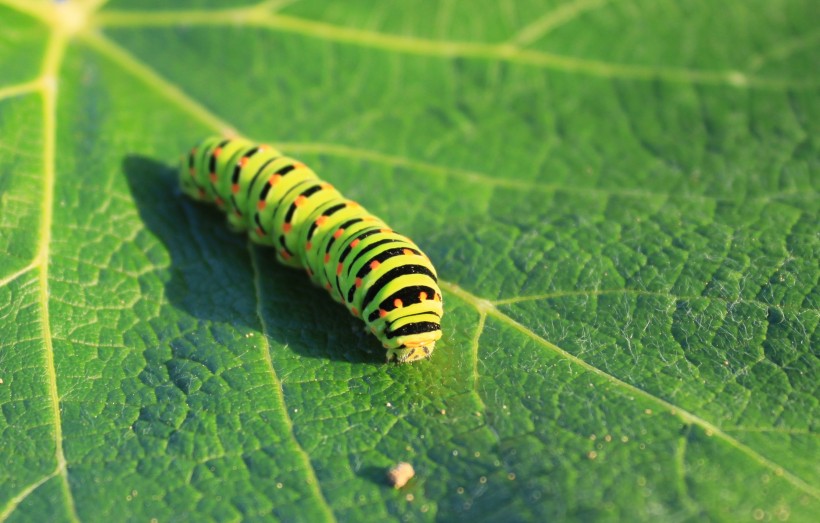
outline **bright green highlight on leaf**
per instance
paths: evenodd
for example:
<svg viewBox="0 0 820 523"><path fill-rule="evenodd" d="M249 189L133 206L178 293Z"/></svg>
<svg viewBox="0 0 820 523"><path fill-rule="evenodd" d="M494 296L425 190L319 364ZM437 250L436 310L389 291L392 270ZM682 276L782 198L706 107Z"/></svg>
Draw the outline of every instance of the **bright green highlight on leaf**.
<svg viewBox="0 0 820 523"><path fill-rule="evenodd" d="M270 519L323 521L508 520L813 521L820 512L818 405L820 86L815 3L808 0L664 1L599 0L499 2L242 2L132 0L0 1L0 335L0 521L209 520ZM173 171L181 153L201 136L228 132L275 144L418 243L437 267L448 312L433 361L403 367L383 365L381 349L339 305L225 226L222 217L180 196ZM384 473L400 460L413 464L416 476L399 491L388 486Z"/></svg>

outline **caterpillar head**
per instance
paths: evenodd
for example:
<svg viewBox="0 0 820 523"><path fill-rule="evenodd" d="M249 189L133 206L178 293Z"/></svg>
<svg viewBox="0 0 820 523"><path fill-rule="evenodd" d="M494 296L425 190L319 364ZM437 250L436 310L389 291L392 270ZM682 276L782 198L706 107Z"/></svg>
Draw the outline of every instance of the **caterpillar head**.
<svg viewBox="0 0 820 523"><path fill-rule="evenodd" d="M389 348L387 351L387 362L407 363L430 357L435 347L435 341L430 341L429 343L416 345L412 347L402 346L394 348Z"/></svg>

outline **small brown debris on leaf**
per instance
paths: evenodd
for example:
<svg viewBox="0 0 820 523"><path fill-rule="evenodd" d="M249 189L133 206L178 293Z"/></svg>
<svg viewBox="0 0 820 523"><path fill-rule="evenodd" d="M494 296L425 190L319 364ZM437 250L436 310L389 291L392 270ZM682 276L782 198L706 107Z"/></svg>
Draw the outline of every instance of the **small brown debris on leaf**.
<svg viewBox="0 0 820 523"><path fill-rule="evenodd" d="M389 470L387 476L389 481L392 486L398 489L404 486L415 474L415 472L411 464L404 462L400 462Z"/></svg>

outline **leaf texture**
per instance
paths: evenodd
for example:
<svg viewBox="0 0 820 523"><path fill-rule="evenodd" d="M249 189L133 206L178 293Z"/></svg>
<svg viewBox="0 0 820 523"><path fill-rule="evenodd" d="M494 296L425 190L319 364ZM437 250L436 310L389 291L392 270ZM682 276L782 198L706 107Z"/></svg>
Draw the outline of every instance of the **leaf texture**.
<svg viewBox="0 0 820 523"><path fill-rule="evenodd" d="M289 521L636 521L812 521L820 511L818 408L820 85L815 3L805 0L645 0L341 2L243 2L134 0L0 1L0 267L0 521L227 521L265 519ZM175 186L178 155L204 135L234 133L276 144L417 242L436 263L445 297L444 337L431 361L402 366L385 365L381 348L353 318L300 275L276 264L271 253L228 231L219 213L185 200ZM412 462L417 476L401 491L390 488L383 475L398 461Z"/></svg>

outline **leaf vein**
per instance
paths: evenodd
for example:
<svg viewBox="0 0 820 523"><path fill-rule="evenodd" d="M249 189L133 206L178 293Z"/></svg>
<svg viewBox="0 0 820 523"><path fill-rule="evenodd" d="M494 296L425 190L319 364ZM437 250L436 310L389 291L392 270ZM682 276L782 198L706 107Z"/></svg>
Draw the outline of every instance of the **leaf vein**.
<svg viewBox="0 0 820 523"><path fill-rule="evenodd" d="M281 407L281 414L284 422L288 428L290 436L297 451L304 464L310 487L314 494L321 504L321 508L326 517L326 521L336 521L333 511L324 495L309 456L299 442L294 431L293 422L289 415L282 385L271 358L267 325L265 321L262 306L261 273L252 246L249 240L248 249L253 269L253 275L256 298L256 312L258 320L261 326L263 341L262 347L263 355L271 381Z"/></svg>
<svg viewBox="0 0 820 523"><path fill-rule="evenodd" d="M31 484L23 489L15 496L11 498L6 506L0 513L0 522L6 521L23 501L34 492L42 485L49 480L62 473L62 471L58 468L49 474Z"/></svg>
<svg viewBox="0 0 820 523"><path fill-rule="evenodd" d="M42 88L42 80L38 78L31 81L7 86L0 88L0 101L9 98L36 93L36 92Z"/></svg>
<svg viewBox="0 0 820 523"><path fill-rule="evenodd" d="M40 267L39 259L31 263L9 275L0 279L0 287L3 287L11 283L17 279L21 277L35 269Z"/></svg>
<svg viewBox="0 0 820 523"><path fill-rule="evenodd" d="M640 80L662 80L675 83L719 85L741 88L755 88L781 90L816 87L818 81L804 81L750 76L739 70L716 71L619 63L573 57L532 50L505 43L499 44L436 40L369 31L290 16L270 13L253 6L234 9L149 12L131 11L109 11L96 15L95 24L100 27L132 27L190 25L224 26L231 24L267 28L328 41L350 44L378 50L443 58L466 58L501 61L523 65L605 78L620 78Z"/></svg>
<svg viewBox="0 0 820 523"><path fill-rule="evenodd" d="M523 28L508 41L509 44L523 47L531 44L547 35L553 30L574 20L587 12L592 11L604 6L613 0L575 0L553 9Z"/></svg>
<svg viewBox="0 0 820 523"><path fill-rule="evenodd" d="M732 306L738 304L744 304L757 305L764 308L771 308L783 312L797 313L816 310L812 309L798 308L794 306L769 303L754 298L739 298L731 299L707 295L677 295L673 293L669 293L636 289L624 288L622 289L589 289L556 291L547 293L506 298L490 301L494 306L509 305L527 302L567 297L599 296L613 294L626 294L666 298L677 301L687 301L704 300L720 302Z"/></svg>
<svg viewBox="0 0 820 523"><path fill-rule="evenodd" d="M66 498L69 520L79 521L68 478L67 463L64 455L60 401L57 385L57 380L49 310L49 277L50 249L55 187L57 95L56 86L53 82L45 85L50 87L42 90L44 123L43 128L43 164L44 168L43 185L43 196L41 200L41 217L38 235L38 262L40 270L39 293L38 301L45 357L46 373L54 425L55 454L58 470L61 476L63 492ZM63 35L55 35L49 41L41 73L43 78L56 78L60 68L67 42Z"/></svg>
<svg viewBox="0 0 820 523"><path fill-rule="evenodd" d="M712 423L650 392L629 383L589 363L554 344L504 313L491 304L487 311L488 302L447 281L439 280L439 286L481 311L486 310L487 314L506 324L527 337L579 367L600 377L623 389L659 405L685 422L696 425L704 430L708 434L716 436L757 463L772 470L791 484L815 498L820 499L820 489L809 484L804 480L733 437Z"/></svg>

